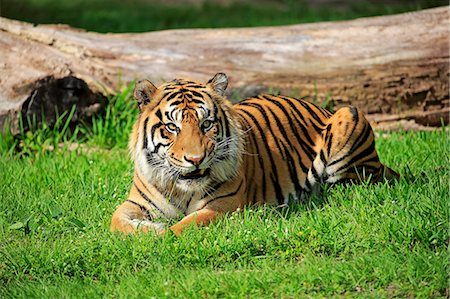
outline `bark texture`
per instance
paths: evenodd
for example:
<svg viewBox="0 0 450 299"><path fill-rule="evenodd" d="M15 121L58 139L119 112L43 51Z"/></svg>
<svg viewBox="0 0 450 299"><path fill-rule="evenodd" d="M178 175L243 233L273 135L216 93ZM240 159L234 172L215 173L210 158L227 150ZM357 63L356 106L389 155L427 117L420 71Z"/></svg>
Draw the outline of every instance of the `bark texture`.
<svg viewBox="0 0 450 299"><path fill-rule="evenodd" d="M20 110L26 115L43 115L50 123L56 112L61 112L74 104L77 104L76 119L96 112L104 105L107 95L114 94L121 84L146 77L156 84L178 77L206 80L218 72L226 72L230 79L229 93L248 96L271 89L280 90L283 94L295 96L315 95L320 103L327 102L335 108L350 104L361 108L374 126L409 124L416 129L425 125L440 126L442 119L449 124L449 13L448 6L404 14L358 19L350 21L317 23L289 26L252 28L171 30L136 34L101 34L74 29L63 25L33 25L0 17L0 129L9 118L13 131L17 129L17 115Z"/></svg>

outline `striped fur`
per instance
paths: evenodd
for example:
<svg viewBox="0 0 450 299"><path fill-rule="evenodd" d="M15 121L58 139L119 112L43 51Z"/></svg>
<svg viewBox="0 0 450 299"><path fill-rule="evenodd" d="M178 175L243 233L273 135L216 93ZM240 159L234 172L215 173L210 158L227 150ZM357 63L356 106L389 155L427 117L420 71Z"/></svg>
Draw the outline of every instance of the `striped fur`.
<svg viewBox="0 0 450 299"><path fill-rule="evenodd" d="M135 162L134 182L127 201L118 207L112 218L111 230L126 233L154 231L161 234L166 231L165 224L168 219L183 219L169 228L179 236L184 227L193 223L197 225L207 224L222 214L253 204L286 204L290 198L299 199L322 184L350 180L370 180L374 182L399 176L396 172L380 163L374 144L374 134L363 114L355 107L341 108L334 114L304 100L281 96L263 95L245 100L233 105L222 96L228 82L225 74L219 73L206 84L180 79L166 83L158 88L148 81L140 81L135 88L135 96L139 103L140 113L132 132L129 145L132 158Z"/></svg>

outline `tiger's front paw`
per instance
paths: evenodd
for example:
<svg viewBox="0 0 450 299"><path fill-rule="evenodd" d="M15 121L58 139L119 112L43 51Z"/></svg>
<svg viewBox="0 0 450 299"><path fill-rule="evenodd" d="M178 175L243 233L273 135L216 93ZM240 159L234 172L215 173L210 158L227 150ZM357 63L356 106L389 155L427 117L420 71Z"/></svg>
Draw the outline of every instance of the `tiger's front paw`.
<svg viewBox="0 0 450 299"><path fill-rule="evenodd" d="M122 221L119 222L114 220L111 224L111 232L120 232L124 234L124 235L140 233L154 233L158 235L163 235L166 230L166 226L164 223L154 222L148 220L138 219L130 219L132 220Z"/></svg>
<svg viewBox="0 0 450 299"><path fill-rule="evenodd" d="M148 220L132 219L129 224L134 228L136 232L149 233L153 232L157 235L161 235L164 234L166 225L162 223L153 222Z"/></svg>
<svg viewBox="0 0 450 299"><path fill-rule="evenodd" d="M162 231L157 232L157 235L160 237L166 236L165 235L169 232L165 229L160 230Z"/></svg>

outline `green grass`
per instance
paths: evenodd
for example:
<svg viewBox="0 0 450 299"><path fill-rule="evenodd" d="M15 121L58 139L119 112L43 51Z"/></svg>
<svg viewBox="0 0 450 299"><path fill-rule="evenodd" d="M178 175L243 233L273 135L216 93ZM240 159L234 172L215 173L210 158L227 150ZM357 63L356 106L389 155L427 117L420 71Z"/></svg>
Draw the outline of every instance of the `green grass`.
<svg viewBox="0 0 450 299"><path fill-rule="evenodd" d="M234 1L230 6L223 6L213 2L206 1L203 5L195 6L186 4L170 5L165 5L160 1L89 0L75 0L67 1L45 0L2 0L0 4L0 14L5 17L22 20L34 23L61 23L93 31L104 32L137 32L179 28L243 27L248 26L270 26L322 21L342 20L370 16L399 13L432 7L448 5L448 1L438 0L395 1L389 5L366 1L355 1L355 4L343 9L339 9L334 6L311 7L304 1L285 0L281 1L267 1L263 4L259 1Z"/></svg>
<svg viewBox="0 0 450 299"><path fill-rule="evenodd" d="M393 133L376 141L383 162L402 173L401 180L392 184L337 186L323 189L323 196L312 198L306 204L297 204L283 210L271 207L249 208L229 216L206 228L190 228L182 237L143 235L124 238L108 231L111 214L126 197L132 180L132 164L127 156L125 143L136 109L129 99L129 91L124 91L113 100L114 104L103 117L94 119L94 129L79 128L79 132L84 132L84 146L74 151L67 150L71 137L64 124L51 135L35 132L41 139L32 139L28 143L5 136L1 139L0 172L0 298L94 298L103 297L126 298L202 298L345 297L445 297L448 278L448 255L446 251L448 236L449 161L448 136L445 131ZM65 140L65 147L59 150L50 150L42 145L55 144ZM119 117L117 112L127 107L130 113ZM18 153L6 148L12 145L19 149Z"/></svg>
<svg viewBox="0 0 450 299"><path fill-rule="evenodd" d="M124 238L110 233L108 228L111 214L126 197L132 180L132 165L125 150L129 132L138 111L128 88L112 99L103 115L94 117L91 124L69 126L64 114L53 129L43 124L31 132L22 132L17 138L7 134L0 136L0 298L152 298L257 298L352 297L364 298L419 297L445 298L448 286L449 142L447 132L398 132L377 140L377 148L383 162L401 172L403 178L392 184L337 186L323 189L323 196L311 198L307 203L294 205L282 210L271 207L249 208L229 216L206 228L191 228L180 238L143 235ZM232 6L228 8L207 5L199 7L149 7L143 2L131 7L129 2L97 0L88 1L8 0L0 3L1 15L39 23L60 22L96 31L144 31L171 28L272 25L348 18L409 10L448 4L441 1L423 1L419 4L390 7L362 4L345 11L314 10L288 0L278 7L258 7ZM73 151L68 150L73 142L81 142L83 146Z"/></svg>

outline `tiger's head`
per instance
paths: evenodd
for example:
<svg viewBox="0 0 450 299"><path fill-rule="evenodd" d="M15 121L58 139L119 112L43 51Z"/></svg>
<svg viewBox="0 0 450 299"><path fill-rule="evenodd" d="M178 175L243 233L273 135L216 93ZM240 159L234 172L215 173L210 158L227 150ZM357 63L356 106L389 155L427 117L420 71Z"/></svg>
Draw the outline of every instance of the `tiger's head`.
<svg viewBox="0 0 450 299"><path fill-rule="evenodd" d="M157 88L149 80L144 80L137 83L134 92L134 96L138 101L140 112L138 119L134 126L129 145L131 154L139 170L150 183L159 185L164 191L169 186L174 186L185 192L207 191L213 185L228 180L236 175L242 158L243 144L242 133L240 124L230 102L222 97L229 81L224 73L219 73L209 80L206 84L182 79L177 79L163 84Z"/></svg>

